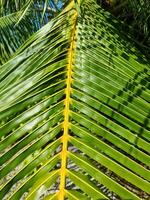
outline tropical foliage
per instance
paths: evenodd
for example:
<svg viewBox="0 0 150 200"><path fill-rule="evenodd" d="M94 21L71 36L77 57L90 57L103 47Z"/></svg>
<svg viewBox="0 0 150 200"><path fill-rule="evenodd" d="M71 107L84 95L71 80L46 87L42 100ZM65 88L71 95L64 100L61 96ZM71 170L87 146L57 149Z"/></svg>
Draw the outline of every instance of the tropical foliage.
<svg viewBox="0 0 150 200"><path fill-rule="evenodd" d="M121 31L120 24L107 12L97 5L94 0L82 0L81 2L72 0L65 9L48 23L26 40L22 46L18 45L11 56L6 57L1 53L2 64L0 68L0 157L0 199L11 199L15 200L24 199L60 199L95 199L148 199L150 192L150 175L149 171L150 161L149 149L150 131L149 115L150 117L149 62L134 46L134 41ZM12 45L9 43L3 47L7 55L7 47ZM8 39L2 34L6 41ZM1 45L5 44L3 39ZM11 43L15 44L15 40Z"/></svg>
<svg viewBox="0 0 150 200"><path fill-rule="evenodd" d="M110 12L123 22L122 27L123 25L125 32L126 30L137 43L138 41L138 45L142 45L142 49L140 46L140 50L143 51L150 59L150 1L148 0L97 0L98 4L99 4L104 8Z"/></svg>
<svg viewBox="0 0 150 200"><path fill-rule="evenodd" d="M2 0L0 3L0 34L1 32L0 43L1 43L0 48L1 52L0 65L5 63L26 40L27 39L35 32L39 29L58 13L61 12L58 10L62 7L62 3L60 4L58 9L56 2L52 1L44 0L46 1L36 0L26 0L22 1L18 0Z"/></svg>

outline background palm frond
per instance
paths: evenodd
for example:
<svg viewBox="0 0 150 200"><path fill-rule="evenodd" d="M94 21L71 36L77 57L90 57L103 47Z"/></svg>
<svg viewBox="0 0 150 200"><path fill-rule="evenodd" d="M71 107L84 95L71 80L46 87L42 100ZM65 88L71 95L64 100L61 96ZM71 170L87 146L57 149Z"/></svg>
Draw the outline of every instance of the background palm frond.
<svg viewBox="0 0 150 200"><path fill-rule="evenodd" d="M52 18L59 13L62 8L63 3L55 2L51 0L52 1L34 1L30 0L20 1L11 1L7 0L9 1L1 1L0 10L1 8L0 29L1 36L0 41L0 64L2 64L6 62L14 53L26 39L39 29L45 24Z"/></svg>
<svg viewBox="0 0 150 200"><path fill-rule="evenodd" d="M28 38L38 29L34 26L34 22L30 17L30 13L23 18L18 25L18 20L20 19L21 13L19 10L18 12L8 15L5 16L0 18L0 35L1 33L0 42L0 50L1 54L0 59L0 64L2 64L6 62L16 51L26 40Z"/></svg>
<svg viewBox="0 0 150 200"><path fill-rule="evenodd" d="M144 50L143 52L146 53L147 56L150 57L150 1L148 0L128 0L124 1L120 0L97 0L98 4L102 5L102 7L114 14L117 18L122 20L124 23L124 31L130 32L132 38L136 40L137 41L139 46L138 48Z"/></svg>

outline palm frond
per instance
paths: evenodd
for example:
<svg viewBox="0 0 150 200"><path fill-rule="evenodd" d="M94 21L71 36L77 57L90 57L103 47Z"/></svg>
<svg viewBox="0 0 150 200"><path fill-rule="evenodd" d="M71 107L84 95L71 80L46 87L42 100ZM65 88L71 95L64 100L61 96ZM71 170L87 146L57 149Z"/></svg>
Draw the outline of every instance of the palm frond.
<svg viewBox="0 0 150 200"><path fill-rule="evenodd" d="M13 58L0 67L0 115L1 125L0 132L1 136L0 147L1 157L0 161L1 169L0 177L1 183L0 199L18 199L22 198L29 199L39 199L43 193L43 199L134 199L148 198L150 191L150 174L148 168L150 164L149 149L150 128L149 117L150 112L149 101L150 97L149 82L149 64L134 47L132 42L128 40L118 29L119 24L114 20L112 16L96 5L93 0L83 1L81 5L72 1L66 9L58 16L52 20L35 34L18 50Z"/></svg>
<svg viewBox="0 0 150 200"><path fill-rule="evenodd" d="M4 64L16 51L25 41L27 39L37 30L34 25L31 19L30 18L30 13L29 13L21 20L19 24L18 23L19 20L22 13L21 14L21 11L14 13L0 18L0 35L1 33L0 42L0 64Z"/></svg>
<svg viewBox="0 0 150 200"><path fill-rule="evenodd" d="M143 29L143 31L146 35L149 34L150 34L149 32L149 28L150 12L150 2L147 0L146 1L140 0L141 1L133 0L135 1L128 0L129 4L129 6L128 6L131 10L133 12L134 18L136 22L139 26L142 31Z"/></svg>
<svg viewBox="0 0 150 200"><path fill-rule="evenodd" d="M47 1L49 0L43 1L34 1L30 0L20 1L11 1L7 0L9 1L1 1L0 7L1 11L0 24L0 32L1 36L0 41L0 65L5 63L23 43L27 39L35 32L41 28L44 24L48 23L53 17L59 13L62 8L62 7L57 8L57 2L51 1L53 0Z"/></svg>
<svg viewBox="0 0 150 200"><path fill-rule="evenodd" d="M33 4L37 10L40 9L40 11L44 11L45 13L46 9L49 10L53 9L55 11L57 8L58 10L57 5L57 1L51 0L21 0L22 1L18 0L1 0L0 5L1 16L6 15L10 13L13 13L18 11L23 10L26 12Z"/></svg>
<svg viewBox="0 0 150 200"><path fill-rule="evenodd" d="M132 38L134 39L138 46L137 46L149 59L150 55L150 27L150 1L148 0L101 0L97 0L98 4L100 5L114 15L123 22L122 27L124 30L130 33Z"/></svg>

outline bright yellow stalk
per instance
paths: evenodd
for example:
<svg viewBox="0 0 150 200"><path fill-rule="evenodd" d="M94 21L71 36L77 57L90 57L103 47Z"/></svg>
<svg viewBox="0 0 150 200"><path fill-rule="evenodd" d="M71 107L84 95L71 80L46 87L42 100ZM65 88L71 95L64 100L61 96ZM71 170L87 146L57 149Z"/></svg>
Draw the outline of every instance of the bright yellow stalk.
<svg viewBox="0 0 150 200"><path fill-rule="evenodd" d="M59 200L64 200L65 196L66 175L67 155L67 150L69 134L69 113L71 88L71 83L72 67L74 56L75 42L76 30L77 12L76 10L75 13L72 18L73 22L73 27L71 37L71 42L70 47L68 51L68 60L67 71L67 75L66 86L67 84L66 91L65 107L64 112L64 120L63 129L62 144L61 164L60 175L60 185Z"/></svg>

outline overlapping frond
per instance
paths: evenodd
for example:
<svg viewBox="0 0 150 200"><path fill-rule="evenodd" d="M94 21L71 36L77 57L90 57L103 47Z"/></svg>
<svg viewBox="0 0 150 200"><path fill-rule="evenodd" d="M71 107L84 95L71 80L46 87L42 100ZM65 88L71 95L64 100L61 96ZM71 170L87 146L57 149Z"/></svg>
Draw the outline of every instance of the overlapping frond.
<svg viewBox="0 0 150 200"><path fill-rule="evenodd" d="M34 5L34 8L37 10L44 12L47 10L52 11L52 10L54 11L58 10L58 9L57 5L58 1L52 0L20 0L22 1L18 0L1 0L0 5L0 16L1 16L5 15L9 13L13 13L21 10L24 11L25 14L31 7L32 6Z"/></svg>
<svg viewBox="0 0 150 200"><path fill-rule="evenodd" d="M134 0L128 0L128 8L133 12L134 18L136 22L140 29L144 32L146 36L150 36L149 28L150 12L150 2L147 0L138 0L140 1Z"/></svg>
<svg viewBox="0 0 150 200"><path fill-rule="evenodd" d="M0 199L36 199L40 198L47 199L134 199L148 198L150 191L150 174L148 168L150 164L149 149L150 127L149 118L150 112L149 101L150 97L149 84L149 64L134 48L132 43L116 28L120 25L110 15L97 6L94 1L88 0L80 4L72 1L65 11L45 26L30 38L23 47L19 49L14 57L0 68L0 115L1 125L0 132L1 136L0 147L1 157L0 161L1 169L0 173L1 185Z"/></svg>
<svg viewBox="0 0 150 200"><path fill-rule="evenodd" d="M0 4L0 36L1 34L0 41L0 65L3 64L9 60L17 49L35 32L38 30L52 18L59 13L59 9L63 8L61 4L58 10L57 6L58 2L57 3L52 0L48 1L47 0L43 1L36 1L30 0L16 1L18 0L13 1L8 0L6 1L1 1Z"/></svg>
<svg viewBox="0 0 150 200"><path fill-rule="evenodd" d="M33 24L31 19L30 18L30 14L29 14L22 19L18 25L18 22L22 13L21 11L14 13L0 18L0 36L1 34L0 41L0 65L4 64L7 60L9 60L16 51L33 33L36 29Z"/></svg>

